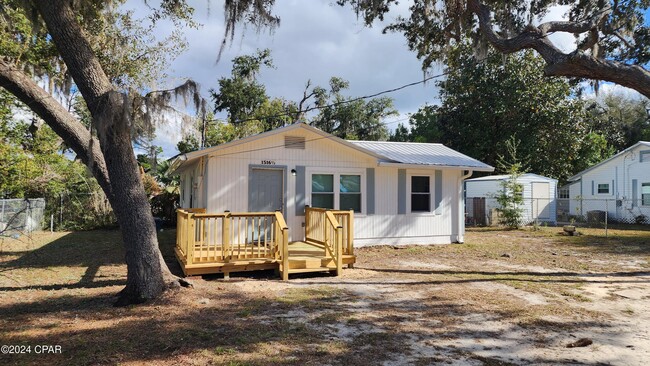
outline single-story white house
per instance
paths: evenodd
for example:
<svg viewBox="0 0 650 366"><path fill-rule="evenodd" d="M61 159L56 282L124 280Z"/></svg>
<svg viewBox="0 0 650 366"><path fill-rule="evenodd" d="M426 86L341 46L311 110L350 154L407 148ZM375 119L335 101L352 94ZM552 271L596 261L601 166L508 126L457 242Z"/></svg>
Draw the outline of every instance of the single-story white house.
<svg viewBox="0 0 650 366"><path fill-rule="evenodd" d="M374 244L425 244L463 242L465 229L464 220L463 181L475 171L490 172L495 168L439 144L426 143L351 141L341 139L303 123L297 123L263 133L209 148L180 155L174 159L172 167L181 177L181 208L206 208L208 213L229 211L233 212L282 211L290 231L290 240L303 240L305 222L304 211L306 205L337 210L354 210L354 245L359 246Z"/></svg>
<svg viewBox="0 0 650 366"><path fill-rule="evenodd" d="M536 221L556 224L556 198L557 180L532 173L524 173L516 180L523 187L522 222L528 224ZM511 179L511 175L493 175L465 180L467 207L467 215L481 223L490 223L490 214L492 210L500 207L495 197L503 190L503 182ZM484 214L486 217L477 217Z"/></svg>
<svg viewBox="0 0 650 366"><path fill-rule="evenodd" d="M586 216L593 211L607 212L608 220L615 220L623 222L633 223L640 219L642 215L650 219L650 142L641 141L607 159L569 178L568 191L571 215Z"/></svg>

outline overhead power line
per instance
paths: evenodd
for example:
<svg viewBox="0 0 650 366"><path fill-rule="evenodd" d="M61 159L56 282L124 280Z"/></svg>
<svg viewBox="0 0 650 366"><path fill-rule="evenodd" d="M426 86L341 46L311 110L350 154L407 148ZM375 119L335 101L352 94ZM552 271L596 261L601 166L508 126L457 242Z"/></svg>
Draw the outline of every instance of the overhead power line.
<svg viewBox="0 0 650 366"><path fill-rule="evenodd" d="M240 119L230 123L236 124L246 122L248 121L261 120L290 116L294 116L297 114L305 113L313 111L347 104L362 100L368 99L395 92L413 86L426 83L431 80L447 75L449 72L444 72L427 77L419 81L408 83L394 88L381 91L375 93L357 97L337 102L324 105L317 105L305 109L305 110L294 112L286 112L273 115L262 116Z"/></svg>
<svg viewBox="0 0 650 366"><path fill-rule="evenodd" d="M330 104L307 108L303 111L298 111L297 113L304 113L315 110L338 106L357 101L376 97L382 95L394 92L413 86L426 83L431 80L447 75L448 71L427 77L419 81L413 82L396 87L371 94L358 97ZM284 113L253 118L242 119L232 123L240 123L249 121L276 118L295 115L296 113L286 112ZM284 145L263 147L230 153L221 154L220 156L224 156L259 151L283 147ZM381 124L388 125L404 121L409 119L411 117L405 117L392 121L383 123ZM306 140L305 142L309 142L324 139L336 137L337 136L330 135Z"/></svg>

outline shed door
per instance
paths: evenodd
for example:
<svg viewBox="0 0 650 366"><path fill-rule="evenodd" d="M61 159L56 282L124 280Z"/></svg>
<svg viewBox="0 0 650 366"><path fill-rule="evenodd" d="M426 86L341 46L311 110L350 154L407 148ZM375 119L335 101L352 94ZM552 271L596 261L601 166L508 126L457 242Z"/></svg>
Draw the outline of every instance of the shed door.
<svg viewBox="0 0 650 366"><path fill-rule="evenodd" d="M532 182L532 203L533 219L550 219L550 183L536 182Z"/></svg>
<svg viewBox="0 0 650 366"><path fill-rule="evenodd" d="M283 192L283 179L284 171L279 169L254 169L252 171L251 180L249 183L249 210L252 212L272 212L278 210L283 211L283 205L284 201Z"/></svg>

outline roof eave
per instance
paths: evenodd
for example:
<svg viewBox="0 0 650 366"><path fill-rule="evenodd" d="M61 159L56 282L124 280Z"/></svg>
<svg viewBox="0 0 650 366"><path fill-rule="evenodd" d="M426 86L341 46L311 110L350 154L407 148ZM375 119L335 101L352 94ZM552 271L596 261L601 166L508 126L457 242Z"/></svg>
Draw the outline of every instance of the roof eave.
<svg viewBox="0 0 650 366"><path fill-rule="evenodd" d="M567 179L567 182L572 182L580 180L583 175L588 172L620 156L625 154L631 150L641 145L650 146L650 142L644 141L639 141L633 145L610 157L582 171Z"/></svg>
<svg viewBox="0 0 650 366"><path fill-rule="evenodd" d="M466 170L470 170L480 172L492 172L496 168L489 166L474 166L452 165L421 164L398 163L388 162L378 162L378 166L383 167L394 167L416 169L443 169Z"/></svg>
<svg viewBox="0 0 650 366"><path fill-rule="evenodd" d="M170 170L171 174L176 174L176 173L187 159L187 155L185 154L180 154L173 158L170 165Z"/></svg>

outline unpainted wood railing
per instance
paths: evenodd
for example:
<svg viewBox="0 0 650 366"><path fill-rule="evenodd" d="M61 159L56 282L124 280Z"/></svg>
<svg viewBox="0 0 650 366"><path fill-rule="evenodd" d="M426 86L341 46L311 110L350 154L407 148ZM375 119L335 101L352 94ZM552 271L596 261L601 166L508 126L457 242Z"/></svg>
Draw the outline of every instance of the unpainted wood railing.
<svg viewBox="0 0 650 366"><path fill-rule="evenodd" d="M353 255L354 253L353 243L354 223L354 210L331 210L306 206L305 209L305 238L313 244L323 245L324 239L324 223L325 217L324 212L329 211L332 213L338 222L343 228L343 253L346 255Z"/></svg>
<svg viewBox="0 0 650 366"><path fill-rule="evenodd" d="M324 256L330 258L335 261L337 274L339 276L342 272L343 255L349 254L353 254L353 211L337 211L318 208L313 208L307 206L305 210L305 238L308 243L315 244L322 247Z"/></svg>
<svg viewBox="0 0 650 366"><path fill-rule="evenodd" d="M288 257L288 228L281 212L205 213L205 209L177 209L177 250L184 260L185 265L201 263L227 263L232 261L250 259L269 259L281 261Z"/></svg>

